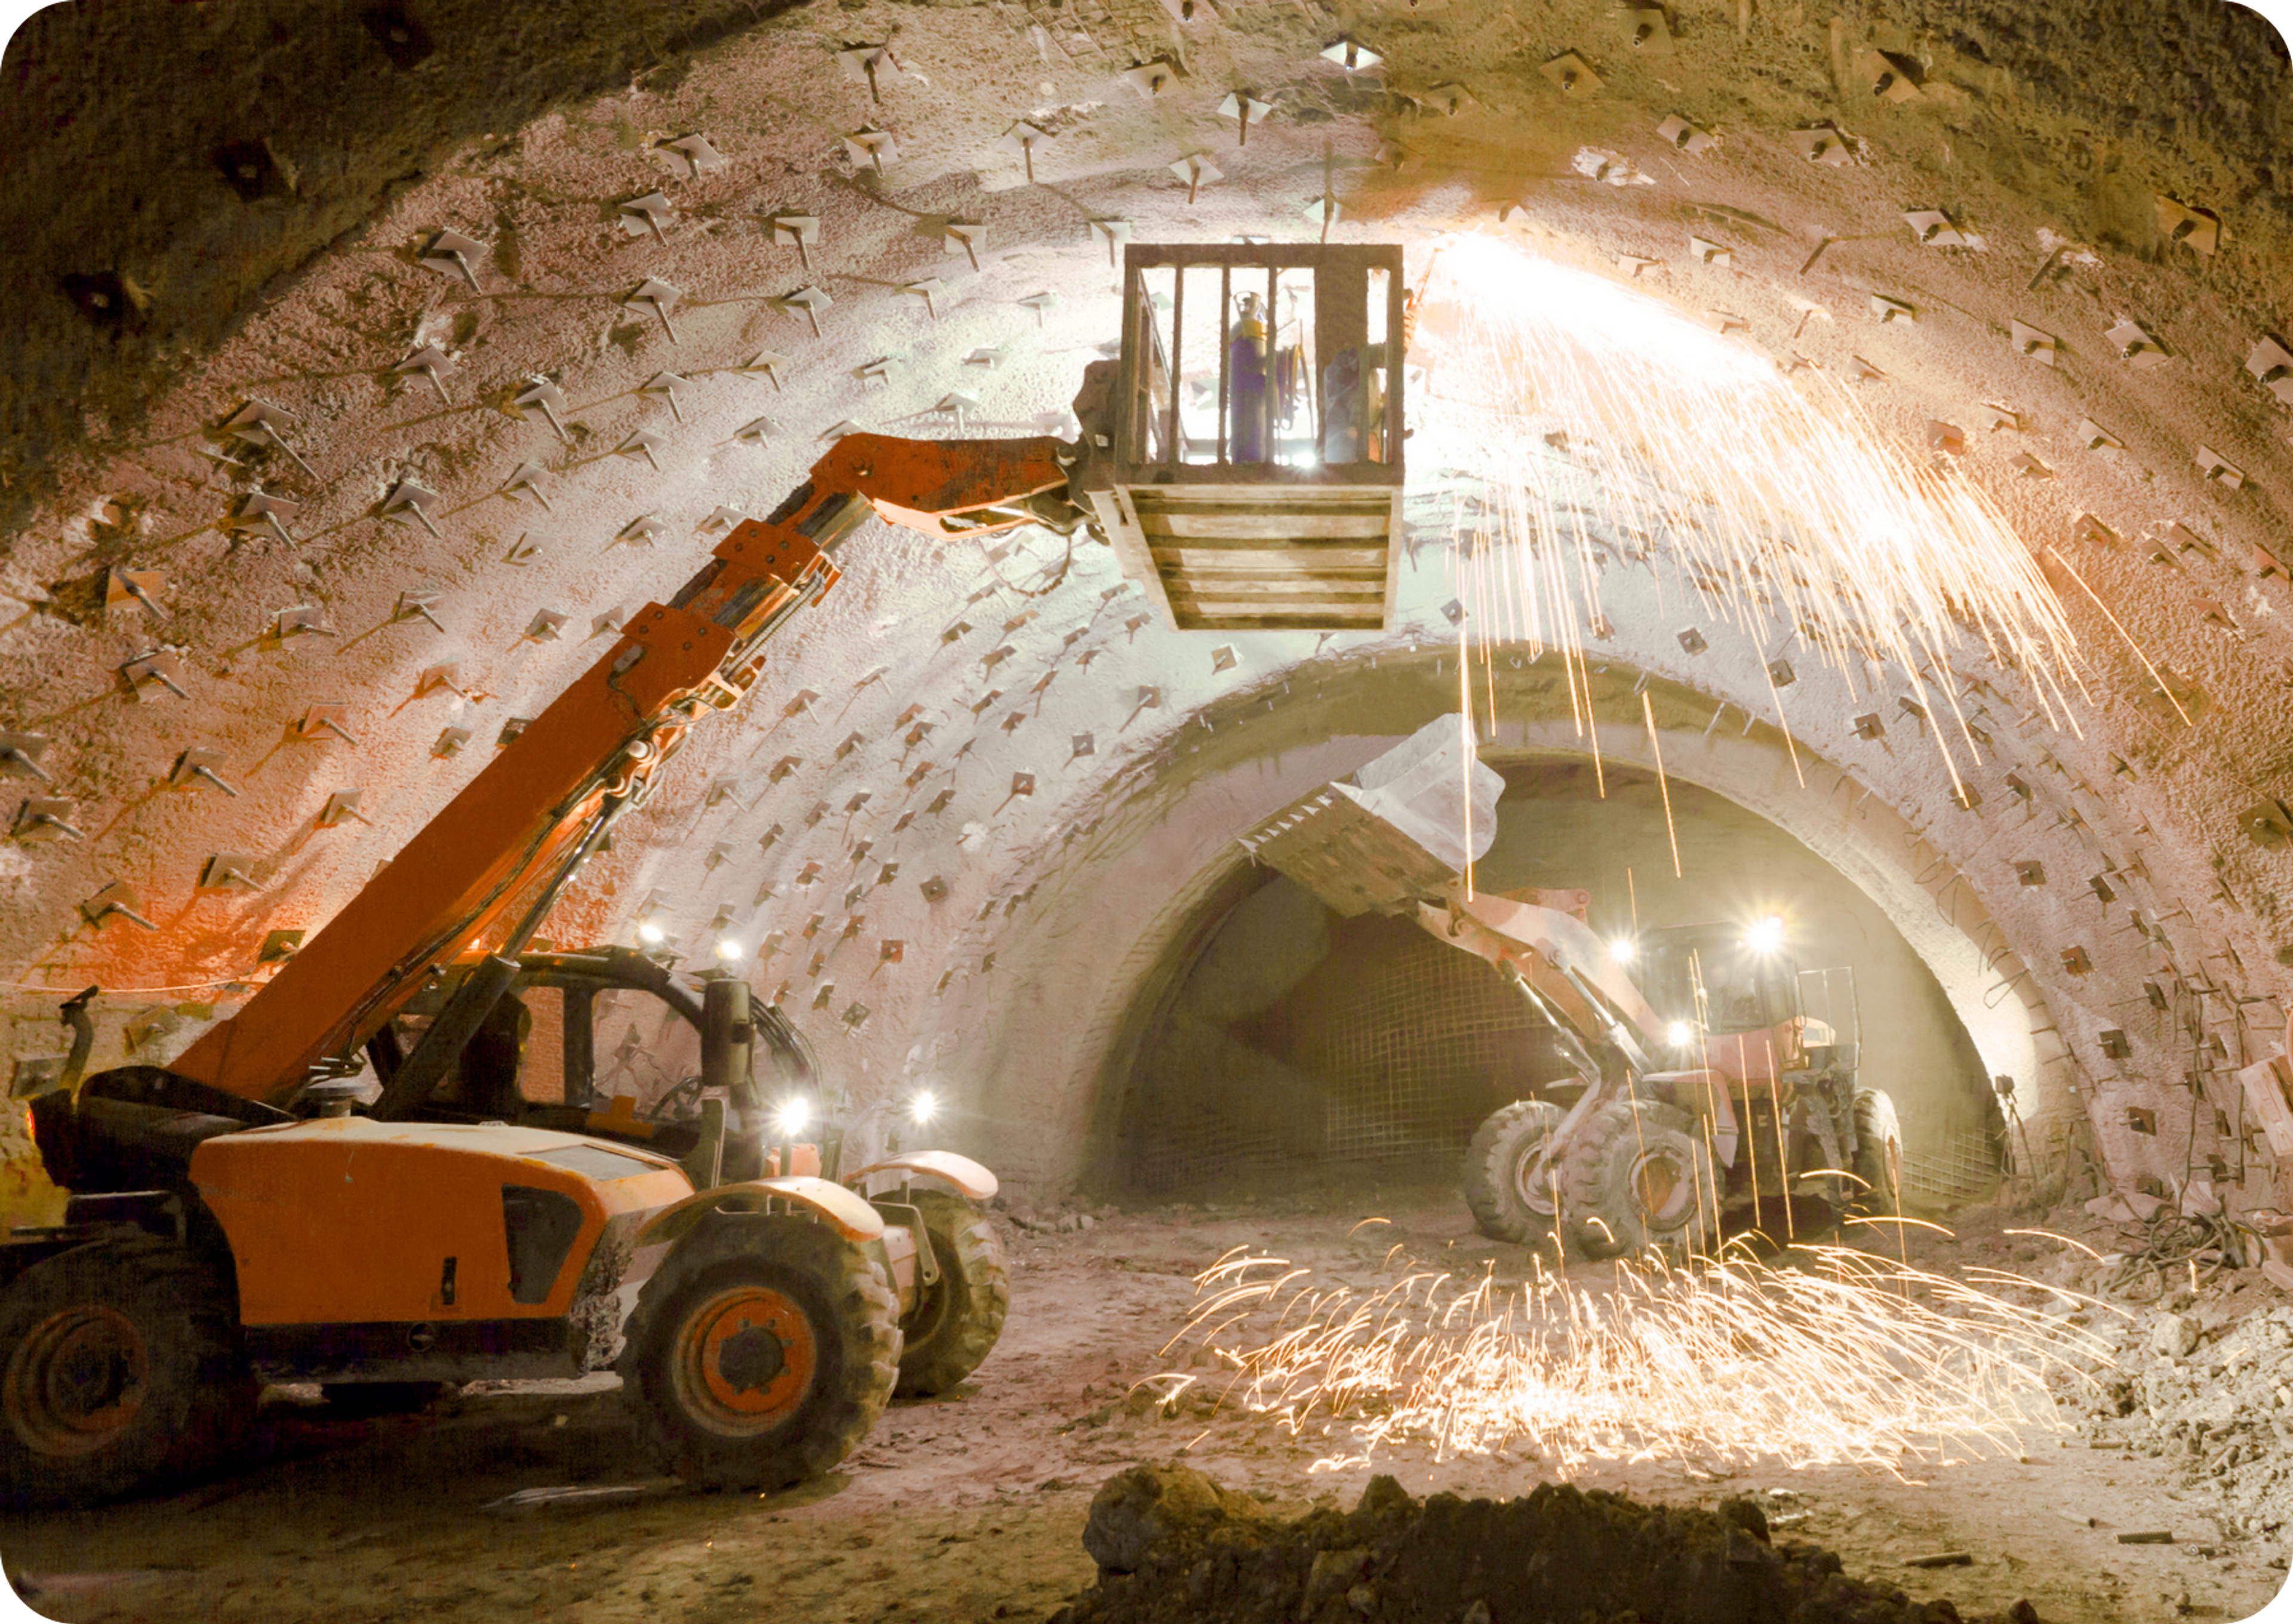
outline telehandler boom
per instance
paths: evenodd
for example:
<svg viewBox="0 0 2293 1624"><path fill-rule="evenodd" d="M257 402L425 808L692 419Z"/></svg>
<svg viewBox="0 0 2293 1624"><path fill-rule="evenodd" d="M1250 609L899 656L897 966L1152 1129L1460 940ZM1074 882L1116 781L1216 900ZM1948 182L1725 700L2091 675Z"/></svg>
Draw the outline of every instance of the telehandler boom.
<svg viewBox="0 0 2293 1624"><path fill-rule="evenodd" d="M629 951L548 956L523 952L563 885L702 717L737 704L758 677L767 640L836 584L833 549L875 515L938 538L1082 519L1065 496L1075 452L1058 440L913 441L863 434L841 439L774 514L737 525L682 590L637 612L616 643L539 715L235 1015L209 1030L169 1067L121 1067L80 1080L93 1038L82 997L66 1009L77 1036L63 1086L32 1103L35 1135L52 1179L70 1192L64 1224L0 1244L0 1494L12 1502L89 1502L182 1473L227 1451L247 1423L257 1380L319 1379L364 1409L418 1400L453 1380L569 1376L618 1364L642 1435L662 1463L697 1481L770 1487L827 1470L863 1437L892 1393L952 1387L986 1355L1001 1327L1009 1288L999 1243L971 1206L996 1191L987 1169L948 1152L916 1151L841 1176L809 1144L766 1145L768 1108L751 1066L760 1038L798 1086L810 1060L788 1023L728 976L691 983ZM545 1098L520 1091L519 1030L498 1019L535 987L650 998L691 1030L700 1065L667 1112L598 1098L592 1046L557 1033L568 1066ZM352 1074L364 1048L381 1093L354 1115ZM900 1181L872 1202L857 1186Z"/></svg>

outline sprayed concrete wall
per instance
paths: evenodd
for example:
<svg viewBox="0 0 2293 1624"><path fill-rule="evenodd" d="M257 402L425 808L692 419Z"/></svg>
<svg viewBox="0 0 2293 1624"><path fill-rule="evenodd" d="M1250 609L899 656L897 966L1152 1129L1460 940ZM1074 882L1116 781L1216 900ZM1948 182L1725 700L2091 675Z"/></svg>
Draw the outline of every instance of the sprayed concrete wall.
<svg viewBox="0 0 2293 1624"><path fill-rule="evenodd" d="M2224 5L1800 8L1679 7L1677 52L1635 57L1606 0L1502 12L1520 46L1492 57L1491 7L1452 4L1357 20L1381 68L1356 77L1323 57L1328 20L1302 6L920 7L426 7L422 55L336 7L53 7L9 50L25 279L4 410L0 729L29 738L41 775L7 766L6 1060L58 1054L57 998L101 981L99 1062L164 1060L263 978L270 933L318 928L474 772L506 724L560 692L635 606L685 577L733 515L769 510L840 425L943 433L963 392L971 432L1024 433L1060 421L1083 365L1116 330L1110 242L1260 234L1405 244L1413 285L1454 232L1644 296L1649 330L1727 339L1811 394L1851 392L1871 441L1966 479L2046 564L2081 642L2076 715L2040 715L2028 676L1973 633L1927 668L1794 650L1787 711L1763 672L1795 627L1720 615L1672 536L1616 533L1620 470L1594 423L1542 422L1496 456L1444 463L1438 384L1413 397L1413 545L1391 632L1375 638L1248 632L1220 646L1156 626L1104 550L1025 534L1009 550L863 537L837 596L775 645L758 696L685 755L549 928L558 939L622 938L653 891L677 902L676 947L702 956L721 912L766 951L755 982L794 1007L863 1098L927 1074L949 1083L971 1142L1025 1178L1059 1181L1087 1165L1108 1073L1248 822L1454 704L1456 628L1450 527L1460 490L1524 465L1605 550L1598 594L1570 598L1605 754L1649 764L1634 674L1650 677L1667 765L1787 828L1887 911L2029 1116L2075 1111L2122 1183L2254 1153L2245 1206L2277 1199L2228 1075L2283 1032L2293 851L2268 803L2293 796L2283 402L2251 358L2284 312L2286 56L2257 18ZM1560 675L1525 645L1494 689L1508 747L1583 749ZM1955 781L1914 707L1945 691L1988 740ZM901 69L877 98L835 53L896 36ZM1569 49L1600 61L1600 93L1568 95L1542 67ZM1242 85L1276 109L1242 141L1219 104ZM174 772L185 748L210 749L238 797ZM298 731L312 703L343 704L351 739ZM231 426L257 403L283 415L282 448ZM521 399L541 376L563 392L563 434ZM1193 152L1224 173L1195 198L1171 168ZM477 245L466 276L432 250L448 229ZM277 534L249 508L259 491L296 505ZM250 186L219 149L269 143ZM365 820L320 824L330 797L354 790ZM169 657L181 698L127 667ZM818 334L788 295L832 293ZM807 259L774 221L816 218ZM1905 217L1943 204L1956 244ZM2193 1042L2210 1111L2189 1111ZM854 135L896 137L880 169Z"/></svg>

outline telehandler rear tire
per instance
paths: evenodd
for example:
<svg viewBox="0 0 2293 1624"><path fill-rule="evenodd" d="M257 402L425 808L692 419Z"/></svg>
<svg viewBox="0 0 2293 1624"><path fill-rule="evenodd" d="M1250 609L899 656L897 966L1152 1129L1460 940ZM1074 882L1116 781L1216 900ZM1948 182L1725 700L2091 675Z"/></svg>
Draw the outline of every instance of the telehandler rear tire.
<svg viewBox="0 0 2293 1624"><path fill-rule="evenodd" d="M1558 1158L1545 1162L1541 1179L1527 1178L1539 1150L1562 1119L1560 1111L1548 1103L1520 1100L1493 1113L1475 1130L1465 1155L1462 1180L1464 1196L1479 1231L1490 1239L1535 1247L1553 1234L1558 1224Z"/></svg>
<svg viewBox="0 0 2293 1624"><path fill-rule="evenodd" d="M619 1366L641 1442L661 1464L689 1483L710 1488L778 1489L831 1471L864 1439L891 1397L901 1346L895 1299L879 1266L866 1253L824 1224L789 1215L716 1213L682 1240L644 1287L628 1324Z"/></svg>
<svg viewBox="0 0 2293 1624"><path fill-rule="evenodd" d="M0 1294L0 1503L20 1507L85 1506L123 1496L212 1466L247 1419L254 1386L235 1353L231 1292L213 1270L182 1245L151 1236L94 1241L35 1264Z"/></svg>
<svg viewBox="0 0 2293 1624"><path fill-rule="evenodd" d="M1849 1212L1855 1216L1883 1218L1899 1216L1901 1210L1901 1135L1896 1112L1890 1095L1879 1089L1857 1089L1852 1098L1857 1143L1851 1169L1861 1182L1850 1200Z"/></svg>
<svg viewBox="0 0 2293 1624"><path fill-rule="evenodd" d="M1717 1217L1716 1188L1710 1150L1686 1113L1668 1105L1615 1100L1596 1109L1561 1155L1560 1181L1568 1240L1577 1257L1598 1260L1635 1253L1653 1245L1683 1245L1691 1250L1709 1249L1716 1238L1709 1232Z"/></svg>
<svg viewBox="0 0 2293 1624"><path fill-rule="evenodd" d="M972 1373L993 1348L1007 1317L1009 1299L1009 1269L1001 1243L983 1214L963 1199L945 1192L925 1191L914 1194L940 1273L937 1282L920 1292L916 1308L903 1321L896 1395L929 1396L950 1390Z"/></svg>

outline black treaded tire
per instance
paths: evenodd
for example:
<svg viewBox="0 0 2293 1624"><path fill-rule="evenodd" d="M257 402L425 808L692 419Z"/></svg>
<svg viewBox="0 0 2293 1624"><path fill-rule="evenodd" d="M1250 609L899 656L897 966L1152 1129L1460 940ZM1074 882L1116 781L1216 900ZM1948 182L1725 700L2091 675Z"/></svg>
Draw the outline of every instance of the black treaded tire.
<svg viewBox="0 0 2293 1624"><path fill-rule="evenodd" d="M215 1465L244 1432L256 1389L236 1353L231 1284L191 1251L156 1236L101 1240L43 1261L20 1275L0 1297L0 1503L17 1507L87 1506L169 1482Z"/></svg>
<svg viewBox="0 0 2293 1624"><path fill-rule="evenodd" d="M640 1440L654 1458L690 1483L716 1488L776 1489L825 1474L864 1440L891 1397L901 1345L895 1298L876 1262L822 1222L784 1214L715 1213L682 1239L644 1287L625 1329L626 1345L618 1365Z"/></svg>
<svg viewBox="0 0 2293 1624"><path fill-rule="evenodd" d="M903 1341L895 1394L903 1396L928 1396L949 1391L974 1371L993 1348L1007 1318L1009 1298L1009 1270L1003 1249L984 1216L962 1197L926 1190L914 1194L940 1273L937 1282L920 1292L917 1306L902 1322Z"/></svg>
<svg viewBox="0 0 2293 1624"><path fill-rule="evenodd" d="M1852 1097L1857 1143L1851 1169L1861 1182L1851 1197L1849 1210L1854 1216L1882 1218L1898 1216L1901 1210L1901 1135L1896 1111L1890 1096L1882 1090L1857 1088Z"/></svg>
<svg viewBox="0 0 2293 1624"><path fill-rule="evenodd" d="M1536 1247L1555 1232L1559 1222L1553 1188L1558 1177L1558 1159L1546 1162L1542 1189L1525 1185L1520 1176L1533 1160L1538 1146L1558 1126L1563 1114L1552 1103L1521 1100L1495 1111L1475 1130L1464 1156L1462 1180L1464 1196L1480 1232L1494 1240Z"/></svg>
<svg viewBox="0 0 2293 1624"><path fill-rule="evenodd" d="M1560 1183L1567 1240L1577 1257L1599 1260L1635 1253L1651 1246L1683 1245L1692 1251L1710 1249L1718 1211L1711 1151L1687 1113L1667 1105L1614 1100L1597 1108L1561 1154Z"/></svg>

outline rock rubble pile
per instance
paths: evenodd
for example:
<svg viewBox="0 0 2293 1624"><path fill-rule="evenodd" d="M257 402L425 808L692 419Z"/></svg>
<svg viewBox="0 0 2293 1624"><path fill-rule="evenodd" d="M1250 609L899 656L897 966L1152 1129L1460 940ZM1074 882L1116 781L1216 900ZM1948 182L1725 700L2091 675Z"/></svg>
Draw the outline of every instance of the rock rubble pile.
<svg viewBox="0 0 2293 1624"><path fill-rule="evenodd" d="M1352 1513L1324 1507L1286 1521L1183 1466L1138 1466L1109 1480L1094 1499L1083 1542L1101 1569L1098 1583L1054 1616L1051 1624L1171 1624L1212 1618L1236 1624L1962 1624L1949 1601L1912 1602L1902 1591L1847 1576L1838 1556L1809 1542L1773 1537L1762 1509L1748 1499L1724 1500L1717 1510L1642 1505L1621 1494L1545 1483L1523 1498L1496 1502L1438 1493L1420 1501L1386 1475L1373 1480ZM2038 1624L2037 1610L2022 1601L1986 1624Z"/></svg>
<svg viewBox="0 0 2293 1624"><path fill-rule="evenodd" d="M2081 1430L2090 1447L2121 1446L2149 1456L2186 1458L2186 1483L2212 1496L2224 1537L2272 1536L2293 1522L2293 1305L2280 1301L2232 1318L2205 1311L2185 1293L2128 1322L2120 1329L2115 1368L2103 1372L2098 1392L2087 1394L2088 1417Z"/></svg>

